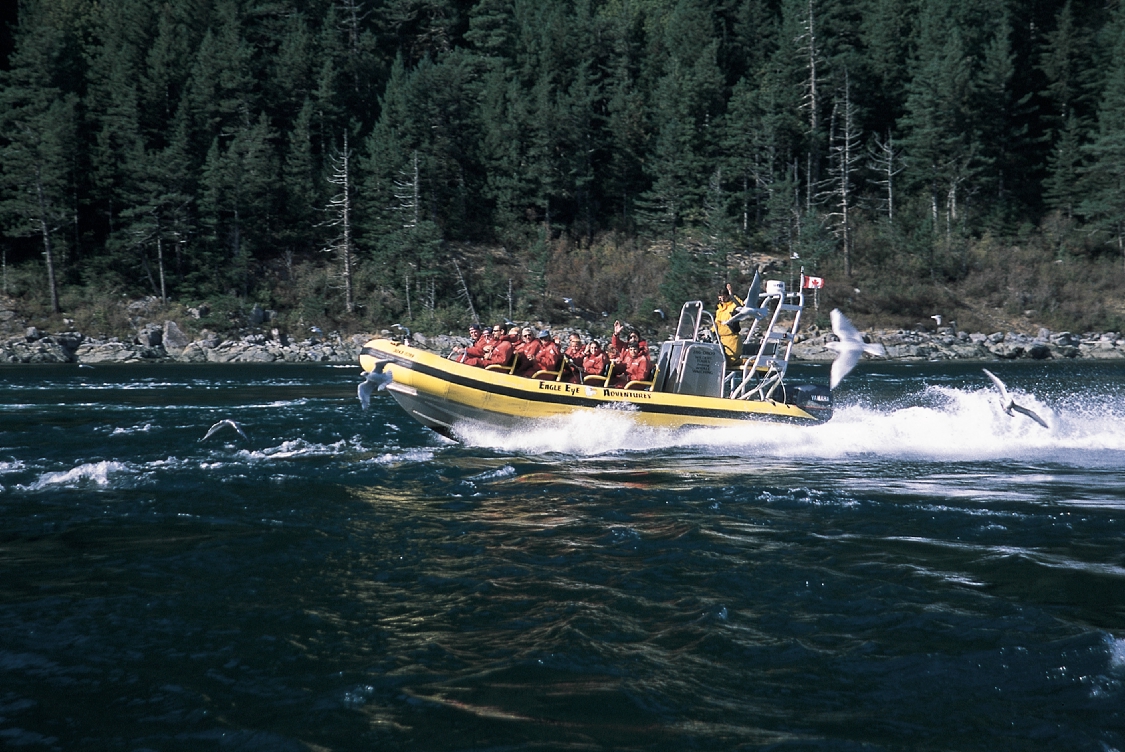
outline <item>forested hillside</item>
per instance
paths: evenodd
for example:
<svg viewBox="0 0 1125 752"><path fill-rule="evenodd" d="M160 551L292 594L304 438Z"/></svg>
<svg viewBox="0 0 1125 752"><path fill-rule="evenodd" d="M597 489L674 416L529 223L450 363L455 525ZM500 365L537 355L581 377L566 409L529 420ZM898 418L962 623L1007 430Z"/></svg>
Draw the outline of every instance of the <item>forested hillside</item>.
<svg viewBox="0 0 1125 752"><path fill-rule="evenodd" d="M472 314L546 316L575 309L641 316L689 297L711 298L718 281L743 279L763 253L830 279L824 300L862 316L907 322L943 308L983 321L1021 316L1061 326L1123 328L1119 294L1125 282L1125 10L1110 0L312 0L21 0L0 88L0 174L4 292L50 313L108 305L122 296L155 295L180 306L205 301L235 311L259 303L300 321L371 325L408 318L446 326Z"/></svg>

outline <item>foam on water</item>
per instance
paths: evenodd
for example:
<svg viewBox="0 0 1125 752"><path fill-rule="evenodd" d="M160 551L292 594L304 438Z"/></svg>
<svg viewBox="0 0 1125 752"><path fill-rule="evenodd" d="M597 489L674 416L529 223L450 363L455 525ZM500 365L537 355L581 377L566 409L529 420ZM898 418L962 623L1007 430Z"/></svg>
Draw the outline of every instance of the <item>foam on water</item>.
<svg viewBox="0 0 1125 752"><path fill-rule="evenodd" d="M369 462L378 465L388 465L407 464L426 463L432 461L435 455L434 450L422 449L409 449L385 453L370 459Z"/></svg>
<svg viewBox="0 0 1125 752"><path fill-rule="evenodd" d="M837 406L833 420L818 426L754 423L736 427L671 430L639 426L618 411L588 411L536 422L528 430L510 431L478 426L459 427L458 435L466 444L520 453L561 453L581 456L677 448L720 449L725 452L752 449L757 456L838 459L860 455L949 461L992 459L1090 461L1092 449L1118 460L1125 449L1125 406L1115 399L1094 397L1052 407L1033 396L1015 393L1016 401L1043 416L1051 428L1045 429L1022 415L1009 416L1003 412L992 389L968 390L932 385L912 397L907 404L884 407L857 404Z"/></svg>
<svg viewBox="0 0 1125 752"><path fill-rule="evenodd" d="M127 427L116 427L112 429L109 434L111 436L130 435L138 433L147 433L157 429L152 423L145 423L147 424Z"/></svg>
<svg viewBox="0 0 1125 752"><path fill-rule="evenodd" d="M329 444L322 444L299 439L287 440L276 446L258 450L240 450L236 455L250 461L271 460L334 455L349 451L362 451L362 447L344 440L337 441Z"/></svg>
<svg viewBox="0 0 1125 752"><path fill-rule="evenodd" d="M26 487L27 490L40 490L48 488L69 487L76 488L90 486L104 487L109 485L111 475L128 471L130 469L124 463L113 461L101 461L94 463L87 463L79 465L67 471L46 473L42 475L33 483Z"/></svg>
<svg viewBox="0 0 1125 752"><path fill-rule="evenodd" d="M1125 669L1125 638L1116 638L1111 635L1106 635L1106 642L1109 654L1109 662L1110 668L1116 671Z"/></svg>

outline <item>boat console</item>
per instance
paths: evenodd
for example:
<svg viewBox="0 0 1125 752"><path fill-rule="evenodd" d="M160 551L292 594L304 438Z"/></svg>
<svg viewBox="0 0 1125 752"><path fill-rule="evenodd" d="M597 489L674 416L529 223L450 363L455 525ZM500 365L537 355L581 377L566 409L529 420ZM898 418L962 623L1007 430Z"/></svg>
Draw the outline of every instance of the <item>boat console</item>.
<svg viewBox="0 0 1125 752"><path fill-rule="evenodd" d="M804 305L804 291L789 292L783 281L767 280L765 292L760 291L760 277L756 274L744 304L738 310L733 320L751 323L744 337L744 350L750 346L751 352L743 356L741 369L729 371L722 347L714 336L715 324L713 316L705 310L701 301L689 301L683 305L673 338L661 344L651 390L655 392L746 400L770 401L794 405L828 419L832 411L831 392L827 386L811 384L787 385L785 379L792 349L800 323Z"/></svg>

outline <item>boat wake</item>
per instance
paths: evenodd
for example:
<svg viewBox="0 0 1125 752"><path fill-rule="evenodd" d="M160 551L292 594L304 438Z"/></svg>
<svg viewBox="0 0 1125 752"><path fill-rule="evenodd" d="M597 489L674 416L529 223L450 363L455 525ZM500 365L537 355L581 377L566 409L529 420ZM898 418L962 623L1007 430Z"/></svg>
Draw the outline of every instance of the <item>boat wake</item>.
<svg viewBox="0 0 1125 752"><path fill-rule="evenodd" d="M1106 396L1073 396L1068 402L1049 405L1031 395L1019 394L1019 400L1047 419L1050 428L1044 428L1026 417L1006 415L991 389L960 389L941 386L931 386L889 407L858 403L837 405L831 422L815 426L758 423L726 428L692 428L675 431L638 426L626 416L606 411L589 412L536 422L529 430L509 431L479 426L461 427L457 436L468 445L526 454L552 453L582 456L681 449L707 450L719 454L778 458L829 459L868 456L908 459L965 461L988 460L1050 461L1084 465L1120 461L1125 449L1125 405L1118 398Z"/></svg>

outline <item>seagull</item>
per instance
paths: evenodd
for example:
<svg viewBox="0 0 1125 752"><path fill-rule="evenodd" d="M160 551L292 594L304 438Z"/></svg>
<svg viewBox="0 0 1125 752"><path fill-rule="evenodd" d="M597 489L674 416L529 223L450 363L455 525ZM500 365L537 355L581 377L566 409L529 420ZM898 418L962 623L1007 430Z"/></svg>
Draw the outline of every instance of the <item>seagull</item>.
<svg viewBox="0 0 1125 752"><path fill-rule="evenodd" d="M573 302L573 298L567 297L562 297L562 301L567 304L570 312L572 313L576 310Z"/></svg>
<svg viewBox="0 0 1125 752"><path fill-rule="evenodd" d="M653 314L658 314L662 320L665 319L665 314L662 309L658 308L653 310Z"/></svg>
<svg viewBox="0 0 1125 752"><path fill-rule="evenodd" d="M222 428L228 426L233 429L245 440L249 440L247 435L239 423L231 419L224 419L211 426L204 436L198 442L205 441Z"/></svg>
<svg viewBox="0 0 1125 752"><path fill-rule="evenodd" d="M1002 409L1010 416L1012 416L1013 410L1027 416L1045 428L1049 428L1048 424L1038 415L1033 411L1020 405L1016 404L1008 392L1003 382L994 374L986 369L982 369L986 375L990 378L1000 394Z"/></svg>
<svg viewBox="0 0 1125 752"><path fill-rule="evenodd" d="M831 311L831 321L834 334L839 338L839 342L832 342L826 343L826 347L837 350L838 354L831 367L830 388L834 389L840 382L855 366L865 352L875 356L885 357L886 351L882 344L869 344L864 342L860 333L838 308Z"/></svg>
<svg viewBox="0 0 1125 752"><path fill-rule="evenodd" d="M943 318L941 314L936 314L929 317L936 322L936 326L941 327Z"/></svg>
<svg viewBox="0 0 1125 752"><path fill-rule="evenodd" d="M377 390L382 391L393 379L392 374L384 372L384 368L389 361L377 361L372 370L363 374L364 380L358 386L357 394L363 408L368 410L373 392Z"/></svg>
<svg viewBox="0 0 1125 752"><path fill-rule="evenodd" d="M741 321L752 317L759 319L765 318L769 313L769 306L755 307L760 297L760 273L756 271L755 276L746 296L746 305L740 306L735 309L735 313L726 323L728 324Z"/></svg>
<svg viewBox="0 0 1125 752"><path fill-rule="evenodd" d="M321 328L317 326L311 326L310 331L315 334L319 335L323 334L323 332Z"/></svg>

